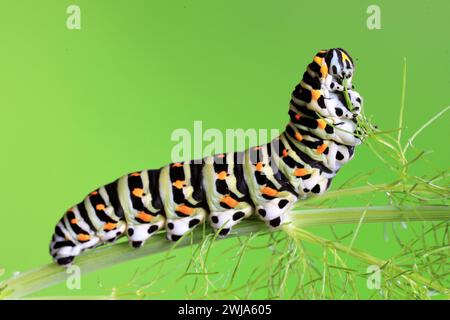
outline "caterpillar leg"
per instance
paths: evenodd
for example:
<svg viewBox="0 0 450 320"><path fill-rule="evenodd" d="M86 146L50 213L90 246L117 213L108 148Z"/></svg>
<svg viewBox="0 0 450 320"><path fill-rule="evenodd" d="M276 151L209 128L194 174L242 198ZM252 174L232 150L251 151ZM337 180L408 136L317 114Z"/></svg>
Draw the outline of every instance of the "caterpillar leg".
<svg viewBox="0 0 450 320"><path fill-rule="evenodd" d="M329 76L327 80L325 82L325 88L330 91L337 91L341 92L345 89L343 85L335 78L331 76Z"/></svg>
<svg viewBox="0 0 450 320"><path fill-rule="evenodd" d="M137 248L142 247L147 239L151 237L155 232L163 228L164 224L164 219L162 219L155 223L133 224L129 224L127 227L127 234L129 242L132 247Z"/></svg>
<svg viewBox="0 0 450 320"><path fill-rule="evenodd" d="M333 117L340 118L349 119L353 119L355 116L354 112L348 109L347 105L345 100L341 94L337 94L333 92L329 92L325 100L326 109L329 115L323 113L323 116ZM324 113L326 112L321 112Z"/></svg>
<svg viewBox="0 0 450 320"><path fill-rule="evenodd" d="M204 222L206 215L206 211L202 209L199 209L197 214L194 216L185 217L181 218L174 218L176 219L171 218L167 219L166 228L166 233L167 239L173 241L177 241L186 233L194 228L198 225Z"/></svg>
<svg viewBox="0 0 450 320"><path fill-rule="evenodd" d="M286 214L290 209L295 202L296 202L297 198L293 196L282 198L277 198L258 205L257 204L256 210L261 218L261 219L265 221L267 225L271 228L277 228L285 222L286 222Z"/></svg>
<svg viewBox="0 0 450 320"><path fill-rule="evenodd" d="M363 100L361 96L357 91L349 89L348 92L350 100L353 106L352 112L356 115L360 114L363 103Z"/></svg>
<svg viewBox="0 0 450 320"><path fill-rule="evenodd" d="M301 182L301 188L300 192L305 195L314 195L318 196L326 192L326 191L330 186L333 176L330 176L324 173L319 170L315 169L307 179L303 179Z"/></svg>
<svg viewBox="0 0 450 320"><path fill-rule="evenodd" d="M236 225L244 219L252 215L253 211L253 208L249 206L241 209L231 209L218 212L211 212L209 217L210 223L213 228L215 232L219 231L219 236L224 237L228 235L232 229L232 227Z"/></svg>

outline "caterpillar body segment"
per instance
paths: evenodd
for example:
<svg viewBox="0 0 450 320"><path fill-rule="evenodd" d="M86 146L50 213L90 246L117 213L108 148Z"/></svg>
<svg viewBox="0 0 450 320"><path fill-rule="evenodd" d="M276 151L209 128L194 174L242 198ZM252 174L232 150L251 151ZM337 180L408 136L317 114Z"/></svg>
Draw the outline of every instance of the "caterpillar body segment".
<svg viewBox="0 0 450 320"><path fill-rule="evenodd" d="M205 190L209 190L206 193L207 204L209 209L209 221L214 230L219 231L219 236L226 236L234 225L244 218L248 217L254 212L254 206L249 194L249 190L246 181L244 172L245 152L231 152L226 154L220 154L210 157L206 157L203 169L203 185Z"/></svg>
<svg viewBox="0 0 450 320"><path fill-rule="evenodd" d="M148 238L155 232L164 227L166 219L163 209L163 205L159 194L159 190L158 186L159 182L160 170L145 170L143 171L130 173L118 179L117 186L119 198L119 202L122 206L127 227L127 235L130 243L133 247L137 248L143 245Z"/></svg>
<svg viewBox="0 0 450 320"><path fill-rule="evenodd" d="M202 167L204 166L193 161L189 162L172 163L162 168L159 181L160 193L165 210L166 216L166 224L167 238L174 241L178 240L184 234L206 219L207 209L202 183Z"/></svg>
<svg viewBox="0 0 450 320"><path fill-rule="evenodd" d="M267 144L253 147L241 152L223 153L201 159L170 164L158 169L133 172L91 192L83 201L69 209L56 225L50 246L50 254L59 265L69 265L74 258L86 250L108 242L113 242L125 235L133 247L139 248L156 232L164 228L168 239L174 241L180 239L185 233L206 221L223 237L229 234L234 226L252 214L256 214L271 228L277 228L289 219L288 212L295 202L313 196L320 196L329 188L332 180L343 165L353 158L355 149L362 141L355 134L358 130L357 116L361 111L363 100L352 84L354 65L351 56L343 49L320 50L308 66L301 80L292 93L289 108L290 121L282 134ZM349 88L347 93L352 105L348 107L344 94L344 80Z"/></svg>

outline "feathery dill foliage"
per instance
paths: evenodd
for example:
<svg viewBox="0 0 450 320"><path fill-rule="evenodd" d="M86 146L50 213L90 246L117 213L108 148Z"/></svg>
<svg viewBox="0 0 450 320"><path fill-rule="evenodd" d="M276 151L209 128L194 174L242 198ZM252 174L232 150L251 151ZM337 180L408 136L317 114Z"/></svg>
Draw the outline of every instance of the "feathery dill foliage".
<svg viewBox="0 0 450 320"><path fill-rule="evenodd" d="M448 202L450 191L447 171L431 170L435 167L427 158L427 152L415 149L414 141L419 134L447 111L449 106L429 120L403 143L403 122L406 76L406 62L403 74L402 98L398 130L379 131L364 114L360 114L358 135L383 165L383 171L389 170L391 180L380 184L371 184L369 179L377 177L375 171L357 175L322 196L300 201L291 212L291 221L279 231L271 232L256 218L249 219L236 226L227 240L220 240L206 225L185 236L176 244L165 241L163 232L155 235L149 243L139 250L132 249L124 242L96 249L79 257L76 263L85 273L151 254L159 253L142 262L143 266L132 274L126 283L118 284L113 288L104 288L106 295L96 298L167 298L214 299L424 299L449 297L449 265L450 259L449 226L450 210ZM67 276L62 268L49 264L0 283L0 298L21 298L64 280ZM354 247L363 225L370 222L384 223L386 231L389 227L394 237L387 242L376 240L381 248L398 248L397 252L383 258ZM372 290L367 290L367 280L373 276L367 266L378 268L379 286ZM430 169L423 175L413 174L413 166L424 161ZM188 260L173 251L179 247L186 247ZM173 288L185 287L185 296L173 296ZM319 235L326 228L330 228L333 239L327 239ZM342 231L339 224L352 224ZM350 201L352 207L341 207ZM316 226L313 232L304 230Z"/></svg>

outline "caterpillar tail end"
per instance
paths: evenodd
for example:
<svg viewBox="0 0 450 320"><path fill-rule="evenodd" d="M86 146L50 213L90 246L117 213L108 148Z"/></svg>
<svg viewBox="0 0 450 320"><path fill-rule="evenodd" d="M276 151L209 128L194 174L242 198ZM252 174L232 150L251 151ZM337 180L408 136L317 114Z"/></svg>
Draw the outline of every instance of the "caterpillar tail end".
<svg viewBox="0 0 450 320"><path fill-rule="evenodd" d="M80 223L73 219L70 221L63 217L55 227L55 230L50 243L49 250L54 262L59 265L66 267L70 266L75 258L85 251L96 247L106 243L112 243L122 236L126 228L126 224L121 221L119 222L114 230L102 231L98 231L82 229L77 230L76 223ZM75 234L72 230L79 231ZM67 226L70 224L71 228Z"/></svg>
<svg viewBox="0 0 450 320"><path fill-rule="evenodd" d="M77 256L81 254L85 249L92 248L98 245L99 240L97 237L93 237L86 235L82 240L74 239L68 234L63 225L60 221L55 228L55 232L52 237L49 248L49 250L54 262L60 266L69 267Z"/></svg>

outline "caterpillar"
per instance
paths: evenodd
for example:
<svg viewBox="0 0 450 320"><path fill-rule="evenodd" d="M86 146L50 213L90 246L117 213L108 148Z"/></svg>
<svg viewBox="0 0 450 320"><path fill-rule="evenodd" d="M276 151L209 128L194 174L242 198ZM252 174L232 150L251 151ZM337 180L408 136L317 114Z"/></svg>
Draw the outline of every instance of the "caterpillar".
<svg viewBox="0 0 450 320"><path fill-rule="evenodd" d="M290 120L286 128L278 137L266 144L250 148L244 151L223 153L197 160L169 164L159 169L138 171L126 175L89 193L82 201L68 210L56 225L50 245L50 253L57 264L65 266L70 265L76 256L84 251L109 242L113 242L126 235L132 247L139 248L158 230L165 228L168 240L177 241L187 232L207 220L220 237L226 237L236 224L255 213L271 228L276 228L289 221L288 211L294 203L307 197L321 195L329 188L332 180L341 167L353 158L355 146L362 142L358 135L358 115L361 111L363 101L359 93L355 91L352 82L354 67L353 59L343 48L320 50L308 66L301 80L292 93L289 108ZM351 106L347 105L344 92L348 94Z"/></svg>

